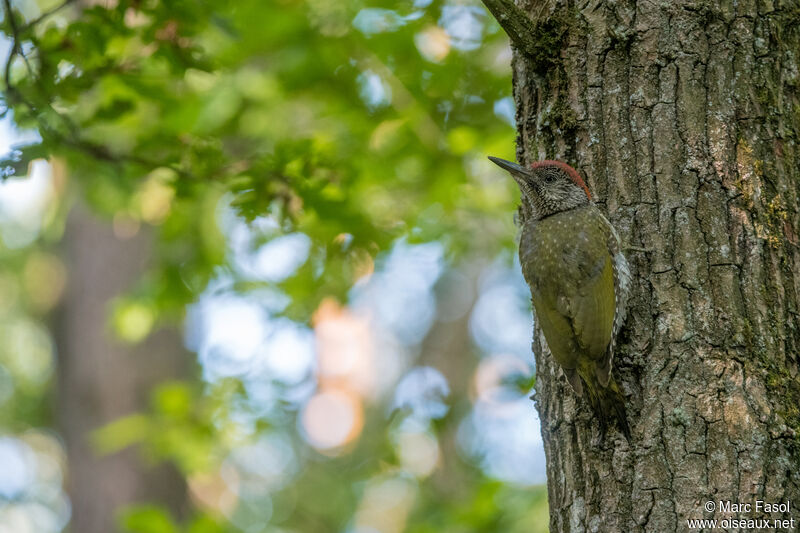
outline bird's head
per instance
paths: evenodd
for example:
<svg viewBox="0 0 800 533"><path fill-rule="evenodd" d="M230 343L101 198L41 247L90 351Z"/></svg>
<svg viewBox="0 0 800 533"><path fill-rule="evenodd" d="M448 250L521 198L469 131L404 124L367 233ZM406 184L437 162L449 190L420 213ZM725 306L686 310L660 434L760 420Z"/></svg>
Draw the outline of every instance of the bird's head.
<svg viewBox="0 0 800 533"><path fill-rule="evenodd" d="M567 164L559 161L549 160L535 162L528 168L506 160L489 156L490 160L510 173L520 188L522 204L520 213L524 219L532 219L537 220L559 212L565 211L589 204L591 200L591 195L587 186L576 170Z"/></svg>

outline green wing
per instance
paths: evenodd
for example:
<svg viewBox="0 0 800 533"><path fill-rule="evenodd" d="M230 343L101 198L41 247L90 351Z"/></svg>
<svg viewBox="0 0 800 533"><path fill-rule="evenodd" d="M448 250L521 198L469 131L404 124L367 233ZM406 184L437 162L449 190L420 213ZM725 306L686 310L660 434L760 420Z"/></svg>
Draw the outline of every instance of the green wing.
<svg viewBox="0 0 800 533"><path fill-rule="evenodd" d="M580 282L573 284L575 280L557 279L547 290L537 291L533 298L536 317L556 361L565 369L574 369L578 366L580 357L596 360L603 358L611 338L615 311L614 276L611 254L601 254L595 265L586 265L581 269L585 275L580 278Z"/></svg>
<svg viewBox="0 0 800 533"><path fill-rule="evenodd" d="M607 347L611 339L616 306L614 284L613 261L610 254L606 254L604 262L599 274L589 279L585 285L579 287L578 295L572 302L567 314L570 319L578 343L585 355L594 360L604 357Z"/></svg>

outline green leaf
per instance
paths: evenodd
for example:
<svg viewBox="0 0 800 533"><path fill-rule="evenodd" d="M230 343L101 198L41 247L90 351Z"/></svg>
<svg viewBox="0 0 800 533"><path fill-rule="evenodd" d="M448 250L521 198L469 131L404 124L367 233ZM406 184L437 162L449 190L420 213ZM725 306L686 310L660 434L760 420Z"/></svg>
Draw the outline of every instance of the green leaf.
<svg viewBox="0 0 800 533"><path fill-rule="evenodd" d="M153 399L155 410L159 413L171 418L179 419L183 419L189 416L192 410L193 394L188 384L181 382L169 382L171 383L160 384L153 393Z"/></svg>
<svg viewBox="0 0 800 533"><path fill-rule="evenodd" d="M114 453L135 444L143 442L148 435L151 429L151 423L147 416L140 414L136 414L118 419L95 431L91 435L91 442L99 454L107 454Z"/></svg>
<svg viewBox="0 0 800 533"><path fill-rule="evenodd" d="M179 533L179 529L165 510L159 507L146 505L129 508L122 512L119 520L124 531L128 533Z"/></svg>
<svg viewBox="0 0 800 533"><path fill-rule="evenodd" d="M194 519L190 524L186 530L187 533L223 533L227 530L222 525L207 515L203 515Z"/></svg>
<svg viewBox="0 0 800 533"><path fill-rule="evenodd" d="M136 104L133 100L116 98L97 111L94 117L99 120L114 120L119 118L125 114L130 112L135 108Z"/></svg>

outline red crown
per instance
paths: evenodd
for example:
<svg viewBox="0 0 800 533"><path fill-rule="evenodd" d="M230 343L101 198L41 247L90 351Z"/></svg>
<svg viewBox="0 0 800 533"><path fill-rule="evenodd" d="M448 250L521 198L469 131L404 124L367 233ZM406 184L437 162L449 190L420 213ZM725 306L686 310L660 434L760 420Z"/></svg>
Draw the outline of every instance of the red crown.
<svg viewBox="0 0 800 533"><path fill-rule="evenodd" d="M564 162L553 160L543 160L531 164L531 168L534 170L538 168L552 166L557 167L566 173L572 181L584 189L588 198L591 200L592 198L590 191L578 172L572 167Z"/></svg>

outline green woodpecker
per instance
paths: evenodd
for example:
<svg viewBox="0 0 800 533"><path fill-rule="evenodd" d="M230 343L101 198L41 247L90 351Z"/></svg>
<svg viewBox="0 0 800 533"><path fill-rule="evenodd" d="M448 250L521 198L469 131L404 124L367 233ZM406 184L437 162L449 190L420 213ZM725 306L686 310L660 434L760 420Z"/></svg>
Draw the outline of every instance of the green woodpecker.
<svg viewBox="0 0 800 533"><path fill-rule="evenodd" d="M611 373L614 350L614 340L625 318L630 274L617 232L592 201L588 187L575 169L563 162L549 160L533 163L529 169L494 156L489 159L510 173L522 191L519 218L521 233L519 253L523 274L530 289L536 319L552 355L578 397L586 397L600 423L601 434L605 433L609 421L614 420L627 438L630 433L625 412L624 399Z"/></svg>

